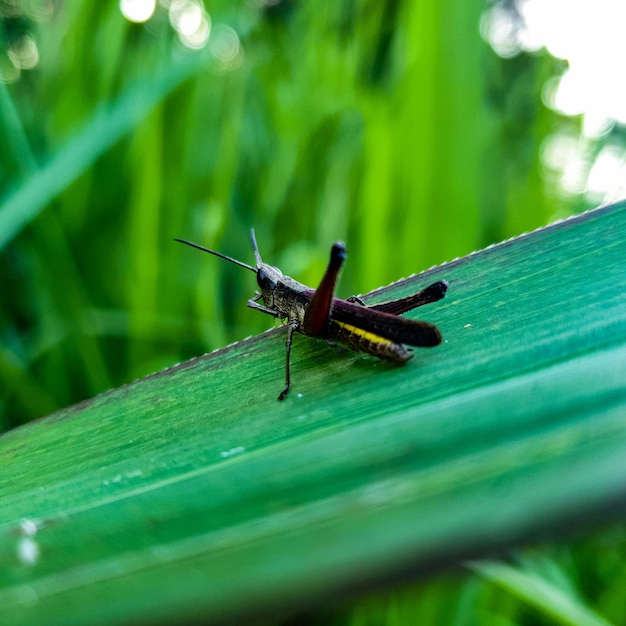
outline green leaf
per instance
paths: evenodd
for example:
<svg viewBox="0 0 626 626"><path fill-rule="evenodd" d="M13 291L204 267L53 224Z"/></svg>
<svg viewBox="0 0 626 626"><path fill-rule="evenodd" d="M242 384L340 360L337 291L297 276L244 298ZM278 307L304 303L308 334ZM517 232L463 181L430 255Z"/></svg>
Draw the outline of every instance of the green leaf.
<svg viewBox="0 0 626 626"><path fill-rule="evenodd" d="M108 623L204 619L212 621L284 611L410 572L424 574L437 567L617 515L626 479L626 261L626 202L582 215L412 277L368 296L368 303L399 297L443 277L451 283L446 299L407 315L437 323L446 341L438 348L419 350L405 367L395 367L367 356L332 350L321 341L297 335L293 351L291 396L283 403L276 402L284 374L284 329L277 329L112 391L4 435L0 441L0 519L2 523L0 591L0 622L29 622Z"/></svg>

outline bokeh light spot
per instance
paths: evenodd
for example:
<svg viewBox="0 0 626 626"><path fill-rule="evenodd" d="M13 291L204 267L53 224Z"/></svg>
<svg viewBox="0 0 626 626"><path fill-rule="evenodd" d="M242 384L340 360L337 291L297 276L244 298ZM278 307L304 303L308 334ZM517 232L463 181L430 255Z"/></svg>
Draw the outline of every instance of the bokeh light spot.
<svg viewBox="0 0 626 626"><path fill-rule="evenodd" d="M154 13L156 6L156 0L120 0L120 10L126 19L135 23L143 23L149 20Z"/></svg>
<svg viewBox="0 0 626 626"><path fill-rule="evenodd" d="M223 24L219 24L214 27L209 44L209 48L218 65L219 71L231 71L237 68L241 65L243 57L243 52L240 40L235 30L228 26Z"/></svg>
<svg viewBox="0 0 626 626"><path fill-rule="evenodd" d="M169 6L169 17L172 27L177 31L180 41L187 47L197 49L202 48L208 41L211 29L211 21L202 4L196 0L173 0Z"/></svg>
<svg viewBox="0 0 626 626"><path fill-rule="evenodd" d="M16 81L20 78L21 70L15 66L6 55L0 55L0 80L4 83L11 83Z"/></svg>
<svg viewBox="0 0 626 626"><path fill-rule="evenodd" d="M26 70L34 68L37 64L39 60L39 52L36 44L33 38L28 35L24 35L14 42L8 50L7 54L14 66L22 70Z"/></svg>

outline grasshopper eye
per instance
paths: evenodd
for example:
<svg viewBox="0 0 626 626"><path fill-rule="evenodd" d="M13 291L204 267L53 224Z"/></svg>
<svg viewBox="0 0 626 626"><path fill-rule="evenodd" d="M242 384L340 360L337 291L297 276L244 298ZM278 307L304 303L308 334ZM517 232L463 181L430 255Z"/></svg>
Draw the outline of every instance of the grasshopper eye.
<svg viewBox="0 0 626 626"><path fill-rule="evenodd" d="M259 286L262 290L267 289L272 289L276 286L276 282L271 278L269 274L264 267L260 267L257 272L257 282Z"/></svg>

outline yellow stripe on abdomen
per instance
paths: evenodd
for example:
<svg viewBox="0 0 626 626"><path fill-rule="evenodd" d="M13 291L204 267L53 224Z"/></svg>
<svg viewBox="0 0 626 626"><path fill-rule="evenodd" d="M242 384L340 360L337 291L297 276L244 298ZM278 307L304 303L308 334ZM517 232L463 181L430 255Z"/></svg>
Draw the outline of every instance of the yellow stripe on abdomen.
<svg viewBox="0 0 626 626"><path fill-rule="evenodd" d="M354 350L367 353L382 359L402 364L414 356L401 344L392 341L377 334L347 323L333 320L331 324L331 340L339 341Z"/></svg>
<svg viewBox="0 0 626 626"><path fill-rule="evenodd" d="M380 343L384 343L388 344L395 343L390 340L375 334L371 332L343 322L335 321L341 328L360 337L365 340Z"/></svg>

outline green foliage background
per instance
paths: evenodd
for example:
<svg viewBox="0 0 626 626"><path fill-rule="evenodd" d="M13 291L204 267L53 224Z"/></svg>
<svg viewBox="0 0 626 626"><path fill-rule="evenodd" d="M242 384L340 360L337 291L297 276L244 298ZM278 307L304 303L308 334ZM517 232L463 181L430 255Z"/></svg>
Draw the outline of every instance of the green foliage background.
<svg viewBox="0 0 626 626"><path fill-rule="evenodd" d="M131 24L122 17L117 2L24 3L22 13L4 10L1 35L7 46L20 32L29 31L39 47L39 64L12 83L0 83L0 421L5 430L182 360L266 329L271 322L244 307L256 286L250 273L173 243L172 237L185 237L251 263L248 229L254 225L264 259L313 287L321 275L331 242L345 239L350 255L339 289L342 296L363 292L544 224L586 206L554 198L540 176L540 144L558 120L541 104L540 91L555 62L544 54L499 60L480 38L478 24L486 3L478 0L409 0L263 3L215 0L208 6L215 44L197 52L181 46L161 4L147 25ZM372 598L350 615L351 624L366 624L379 615L434 615L454 596L459 601L449 623L463 623L463 607L499 613L499 623L543 623L495 588L453 577L428 584L408 605L401 598ZM599 538L590 538L574 553L567 548L547 549L547 558L560 557L559 571L584 572L596 600L605 580L593 567ZM234 34L240 47L231 59L225 56ZM623 543L620 531L609 543Z"/></svg>
<svg viewBox="0 0 626 626"><path fill-rule="evenodd" d="M214 2L209 7L215 44L197 52L182 48L162 6L145 26L125 21L116 3L73 3L56 7L43 22L24 16L3 21L6 42L27 28L39 46L40 62L14 83L1 85L3 150L1 155L0 262L2 352L0 356L1 413L5 428L21 423L207 350L211 350L267 328L269 320L246 309L245 302L257 286L251 274L173 243L172 237L186 237L250 262L248 229L254 225L264 258L307 284L317 284L333 240L346 240L350 255L340 286L342 296L360 293L548 222L560 208L546 199L537 164L540 143L553 118L540 104L541 79L552 63L547 56L500 61L480 38L478 27L484 2L376 2L283 3L263 8L249 2ZM235 32L239 38L240 52L224 61Z"/></svg>

